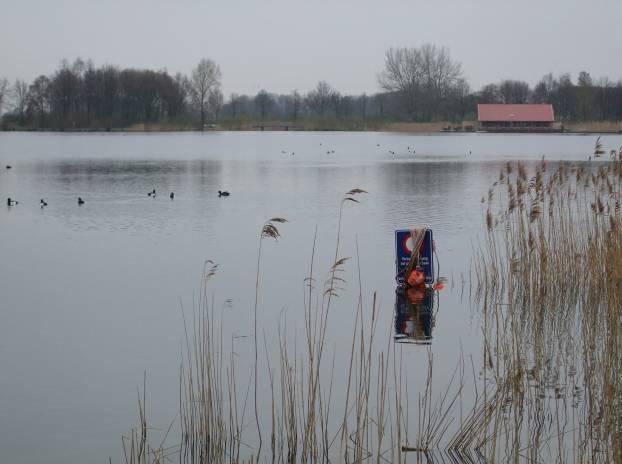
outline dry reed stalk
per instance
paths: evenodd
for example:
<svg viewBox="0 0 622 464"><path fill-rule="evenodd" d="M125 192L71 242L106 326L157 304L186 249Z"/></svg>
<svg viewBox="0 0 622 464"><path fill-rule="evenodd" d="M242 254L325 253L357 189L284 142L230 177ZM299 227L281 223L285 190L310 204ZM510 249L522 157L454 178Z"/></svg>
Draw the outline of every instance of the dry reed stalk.
<svg viewBox="0 0 622 464"><path fill-rule="evenodd" d="M486 216L488 235L485 247L479 251L474 264L475 298L504 304L484 304L485 345L495 342L495 374L492 379L494 413L472 415L451 443L458 449L475 439L476 435L465 431L479 430L478 436L484 437L479 445L488 459L520 461L525 460L555 460L559 462L620 462L622 455L621 425L622 383L616 374L622 365L622 281L620 277L622 262L619 197L622 178L622 154L614 149L609 163L597 167L560 163L550 175L544 162L539 163L529 183L526 166L519 164L515 178L511 166L505 169L506 193L499 191L489 195L503 198L499 207L490 204ZM595 156L605 155L599 139L595 148ZM490 403L483 400L480 409Z"/></svg>
<svg viewBox="0 0 622 464"><path fill-rule="evenodd" d="M258 355L257 314L259 294L260 271L262 244L264 238L271 238L276 240L280 237L280 233L276 225L287 222L286 218L276 217L269 220L264 223L259 236L256 278L254 310L254 399L254 409L259 442L256 459L259 461L261 453L262 441L261 427L259 422L258 403L257 393L259 384L258 375Z"/></svg>

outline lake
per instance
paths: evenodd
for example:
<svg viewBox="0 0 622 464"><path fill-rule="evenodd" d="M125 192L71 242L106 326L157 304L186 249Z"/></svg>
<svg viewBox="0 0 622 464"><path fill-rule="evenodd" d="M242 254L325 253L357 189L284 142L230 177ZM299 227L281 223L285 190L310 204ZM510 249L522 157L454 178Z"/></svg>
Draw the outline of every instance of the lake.
<svg viewBox="0 0 622 464"><path fill-rule="evenodd" d="M449 382L459 358L482 354L481 331L477 308L469 301L472 252L483 239L485 207L481 201L507 161L523 160L531 166L541 159L585 162L594 151L595 136L454 134L209 132L165 134L84 134L0 133L0 460L13 463L48 462L122 462L121 436L138 422L137 390L147 378L147 409L152 427L165 431L179 410L179 369L185 340L182 310L188 320L197 301L206 259L219 264L209 284L210 299L225 327L223 338L235 348L241 382L245 389L251 368L254 303L259 235L264 222L273 217L287 218L278 241L264 239L260 266L259 329L263 341L274 341L280 323L287 340L302 349L304 301L315 237L314 273L321 288L334 260L340 206L345 193L355 187L369 192L344 205L338 257L352 257L344 265L344 283L332 305L327 331L327 357L349 351L360 287L366 312L376 291L378 302L378 343L383 346L393 339L395 308L394 230L426 225L433 230L441 272L449 281L433 302L434 320L425 327L432 335L432 345L400 344L414 402L432 350L437 382ZM607 148L622 146L621 135L602 137ZM340 374L346 367L336 355L334 371ZM228 190L232 195L220 198L217 190ZM6 197L20 202L8 208Z"/></svg>

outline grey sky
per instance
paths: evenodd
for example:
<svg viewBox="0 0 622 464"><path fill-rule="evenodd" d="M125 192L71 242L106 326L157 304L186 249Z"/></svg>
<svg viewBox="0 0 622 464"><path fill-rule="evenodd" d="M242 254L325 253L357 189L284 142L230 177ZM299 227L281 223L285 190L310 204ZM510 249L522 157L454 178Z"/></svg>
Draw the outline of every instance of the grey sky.
<svg viewBox="0 0 622 464"><path fill-rule="evenodd" d="M448 46L453 57L462 63L466 77L473 88L505 78L523 79L533 84L545 73L571 72L574 76L584 68L595 78L607 76L615 80L622 78L622 0L530 0L520 1L492 0L446 0L442 1L396 0L315 0L210 1L202 0L40 0L0 1L0 77L32 79L42 73L51 73L63 58L92 58L96 64L143 67L188 73L201 57L213 58L222 68L224 95L232 92L253 94L263 87L272 92L288 93L295 88L305 93L322 79L344 93L377 92L376 75L382 69L385 49L392 46L419 46L427 42Z"/></svg>

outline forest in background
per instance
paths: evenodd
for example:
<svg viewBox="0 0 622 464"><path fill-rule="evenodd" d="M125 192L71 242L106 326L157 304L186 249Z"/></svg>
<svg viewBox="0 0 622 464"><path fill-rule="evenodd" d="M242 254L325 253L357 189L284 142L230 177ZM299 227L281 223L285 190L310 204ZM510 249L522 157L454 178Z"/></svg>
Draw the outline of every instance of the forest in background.
<svg viewBox="0 0 622 464"><path fill-rule="evenodd" d="M322 81L306 92L295 90L288 94L278 94L263 90L254 95L231 94L225 97L222 92L222 74L218 65L210 59L202 59L188 76L180 73L172 75L165 70L125 69L109 65L97 66L89 60L76 59L73 63L63 60L55 71L41 75L29 83L19 79L12 84L0 76L0 127L4 130L107 130L130 129L139 125L149 125L170 130L199 129L217 126L230 129L252 128L253 124L269 121L288 121L298 128L359 130L379 128L388 123L426 123L443 122L459 124L476 120L476 108L478 103L553 103L557 120L565 123L593 121L622 121L622 79L594 78L585 70L574 78L568 73L555 76L547 73L533 88L525 81L509 79L486 85L475 92L468 84L460 63L452 59L447 48L427 44L417 48L397 48L386 51L384 68L377 76L380 91L374 94L348 95Z"/></svg>

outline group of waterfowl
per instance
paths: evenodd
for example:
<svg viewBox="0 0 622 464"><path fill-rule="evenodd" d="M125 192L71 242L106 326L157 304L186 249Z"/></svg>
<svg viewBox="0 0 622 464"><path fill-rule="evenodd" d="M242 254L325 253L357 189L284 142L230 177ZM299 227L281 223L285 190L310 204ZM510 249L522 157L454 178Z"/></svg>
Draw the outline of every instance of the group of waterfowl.
<svg viewBox="0 0 622 464"><path fill-rule="evenodd" d="M7 206L10 207L18 205L19 202L8 196L7 201ZM218 197L227 197L231 195L228 191L224 191L218 190ZM42 209L48 206L48 202L43 199L40 199L40 205ZM156 192L155 187L152 191L148 192L147 196L154 198L156 197ZM84 205L86 201L79 197L78 196L77 202L79 206ZM170 192L169 199L173 200L175 196L175 192ZM13 167L10 165L6 165L6 169L10 169Z"/></svg>
<svg viewBox="0 0 622 464"><path fill-rule="evenodd" d="M408 154L415 156L416 156L416 151L413 147L407 146L406 150ZM399 156L400 153L397 152L393 150L388 150L387 154L394 156ZM465 154L466 158L472 155L472 150L468 149ZM380 147L380 144L377 144L377 147Z"/></svg>
<svg viewBox="0 0 622 464"><path fill-rule="evenodd" d="M147 194L150 197L155 198L156 196L156 191L154 188L152 191ZM169 195L170 200L171 199L174 199L175 194L173 193L175 192L171 192Z"/></svg>
<svg viewBox="0 0 622 464"><path fill-rule="evenodd" d="M407 152L412 155L416 155L416 151L415 149L410 147L411 146L407 146ZM336 153L334 149L330 149L326 151L326 155L331 155ZM394 156L398 154L396 151L392 150L388 150L386 154L392 155ZM294 151L290 152L285 150L281 150L281 154L287 154L294 155L295 153ZM376 147L380 148L381 147L380 143L376 143ZM320 147L324 144L320 143ZM470 150L469 149L469 154L471 154Z"/></svg>
<svg viewBox="0 0 622 464"><path fill-rule="evenodd" d="M9 207L18 205L18 201L8 197L7 200L7 205ZM228 191L224 191L218 190L218 197L227 197L231 195ZM41 208L47 207L48 203L42 198L40 201ZM154 198L156 197L156 192L154 188L151 192L148 192L148 196ZM85 204L85 200L80 197L79 196L77 202L79 206ZM170 192L169 198L172 200L175 196L174 192Z"/></svg>
<svg viewBox="0 0 622 464"><path fill-rule="evenodd" d="M415 149L410 147L411 146L407 146L407 150L408 154L415 155L416 155L416 151ZM388 154L392 155L396 155L399 154L392 150L388 150ZM380 147L380 144L377 144L377 147Z"/></svg>
<svg viewBox="0 0 622 464"><path fill-rule="evenodd" d="M406 149L407 153L411 155L416 156L416 151L413 147L407 146ZM388 149L387 152L388 155L395 156L399 155L399 153L393 150ZM295 152L290 152L285 150L281 150L281 154L286 154L295 155ZM335 154L335 149L330 149L326 151L327 155ZM472 155L471 150L467 150L466 156ZM378 142L375 147L379 148L382 146ZM322 146L322 143L319 144Z"/></svg>
<svg viewBox="0 0 622 464"><path fill-rule="evenodd" d="M7 199L7 206L10 206L9 207L18 205L19 203L18 201L13 199L9 196ZM41 199L40 200L40 208L44 208L48 206L47 200L46 202L43 198ZM79 196L77 201L78 205L82 205L86 202L80 197Z"/></svg>
<svg viewBox="0 0 622 464"><path fill-rule="evenodd" d="M286 150L281 150L281 154L288 154L292 156L295 155L295 152L293 151L290 152ZM335 150L333 149L331 150L327 150L326 153L327 155L334 154L335 154ZM322 146L322 142L318 145Z"/></svg>
<svg viewBox="0 0 622 464"><path fill-rule="evenodd" d="M229 192L225 191L218 190L218 196L220 197L225 196L229 196L230 194ZM155 198L156 196L156 191L154 188L152 191L147 194L150 197ZM174 191L173 193L172 191L169 196L170 199L174 199L175 195Z"/></svg>

